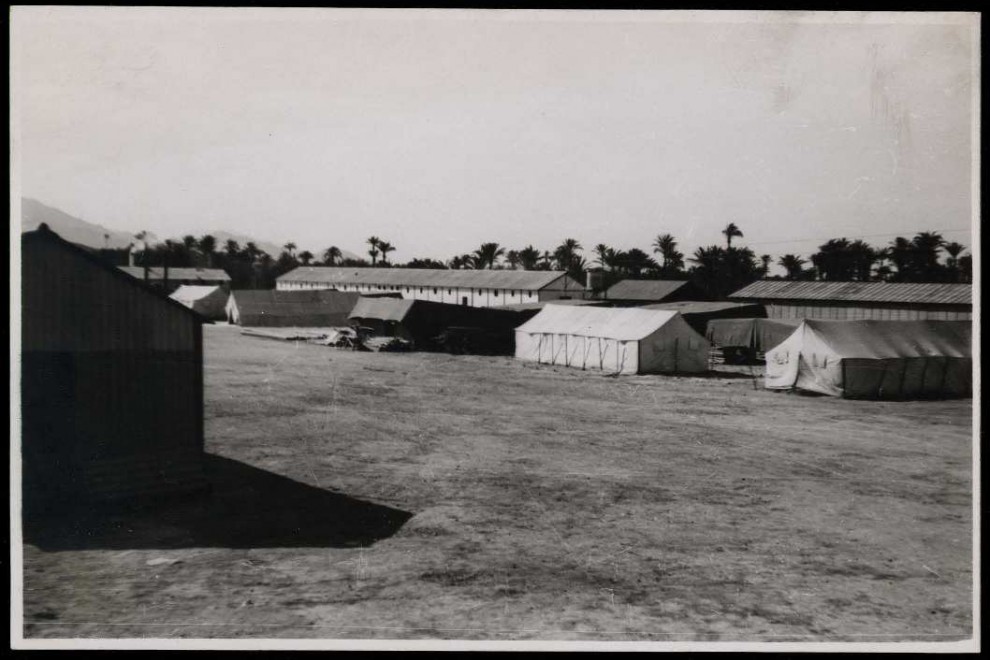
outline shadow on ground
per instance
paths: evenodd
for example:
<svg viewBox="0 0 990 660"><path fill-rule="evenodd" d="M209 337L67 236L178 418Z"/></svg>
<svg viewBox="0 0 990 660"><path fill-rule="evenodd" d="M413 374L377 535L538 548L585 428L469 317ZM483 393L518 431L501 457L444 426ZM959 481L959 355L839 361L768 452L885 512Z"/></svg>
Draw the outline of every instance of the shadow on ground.
<svg viewBox="0 0 990 660"><path fill-rule="evenodd" d="M360 500L292 480L238 461L207 454L205 465L206 476L211 485L211 492L138 510L81 508L56 516L38 517L24 513L24 540L46 551L102 549L169 549L203 547L241 548L351 547L366 546L392 535L412 516L409 512Z"/></svg>

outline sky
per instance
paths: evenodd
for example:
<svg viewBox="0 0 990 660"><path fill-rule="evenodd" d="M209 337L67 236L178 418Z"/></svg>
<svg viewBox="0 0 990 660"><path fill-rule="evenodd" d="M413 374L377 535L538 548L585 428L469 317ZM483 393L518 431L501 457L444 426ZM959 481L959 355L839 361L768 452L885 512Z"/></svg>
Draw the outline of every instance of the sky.
<svg viewBox="0 0 990 660"><path fill-rule="evenodd" d="M973 166L978 16L959 14L876 14L601 12L59 8L16 8L12 17L11 71L13 163L20 194L113 229L150 230L162 237L225 229L321 253L329 245L364 254L372 234L397 246L391 262L426 256L445 260L493 241L510 248L552 249L566 238L577 238L590 262L594 244L649 250L657 234L673 233L686 255L701 245L725 242L720 230L733 221L756 254L812 253L827 238L845 236L879 244L924 230L941 230L947 239L970 245L974 213Z"/></svg>

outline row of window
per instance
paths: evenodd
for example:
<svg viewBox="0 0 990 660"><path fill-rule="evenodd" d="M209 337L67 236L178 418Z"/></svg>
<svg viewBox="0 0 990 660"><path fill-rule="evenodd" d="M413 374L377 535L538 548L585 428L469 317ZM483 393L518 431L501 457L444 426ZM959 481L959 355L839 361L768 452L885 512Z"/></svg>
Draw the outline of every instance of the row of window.
<svg viewBox="0 0 990 660"><path fill-rule="evenodd" d="M356 288L361 288L366 287L381 291L391 291L400 292L404 289L404 293L411 293L411 289L416 287L403 287L387 285L343 285L346 286L353 286ZM510 290L505 294L511 296L520 296L524 295L535 296L537 291ZM496 297L500 294L500 290L496 289L492 289L491 294ZM483 295L488 293L488 289L480 289L478 294ZM432 294L439 294L439 288L433 287ZM426 287L419 287L418 293L424 293ZM453 295L453 289L446 289L447 295ZM316 284L309 285L315 289Z"/></svg>

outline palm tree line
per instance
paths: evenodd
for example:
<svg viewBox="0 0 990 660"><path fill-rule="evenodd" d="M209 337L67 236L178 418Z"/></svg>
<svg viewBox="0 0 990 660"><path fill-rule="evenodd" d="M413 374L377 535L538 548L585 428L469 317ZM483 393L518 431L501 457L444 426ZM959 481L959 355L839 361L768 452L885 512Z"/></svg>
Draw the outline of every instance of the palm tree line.
<svg viewBox="0 0 990 660"><path fill-rule="evenodd" d="M135 235L139 242L137 265L221 268L229 273L234 287L270 288L277 277L299 266L397 267L416 268L541 270L563 271L582 281L587 270L600 270L604 288L621 279L690 279L711 295L719 298L759 278L796 280L921 282L970 282L972 277L972 257L962 243L946 241L938 232L921 232L912 238L898 237L885 246L871 246L862 240L830 239L807 259L797 254L784 254L775 259L769 254L756 255L750 248L732 241L745 238L743 231L733 222L721 230L726 244L699 247L688 258L679 250L676 238L670 233L657 234L647 251L635 247L624 251L599 242L585 258L583 245L574 238L566 238L552 250L541 250L531 244L514 250L493 242L484 242L473 252L456 255L445 261L419 257L398 265L391 262L389 255L398 249L391 243L374 235L367 239L369 259L345 259L340 248L332 245L316 255L288 241L278 256L271 256L252 242L227 241L221 246L212 235L182 237L181 241L168 241L152 246L143 246L145 231ZM772 264L782 267L784 275L769 275Z"/></svg>

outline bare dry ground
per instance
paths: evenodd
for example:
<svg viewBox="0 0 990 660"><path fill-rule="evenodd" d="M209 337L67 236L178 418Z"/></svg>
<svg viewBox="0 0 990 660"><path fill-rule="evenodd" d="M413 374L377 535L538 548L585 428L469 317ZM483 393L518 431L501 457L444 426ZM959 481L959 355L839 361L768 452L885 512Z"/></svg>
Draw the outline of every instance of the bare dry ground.
<svg viewBox="0 0 990 660"><path fill-rule="evenodd" d="M234 328L206 327L206 431L214 493L208 498L102 519L73 518L69 533L27 530L25 550L25 635L35 637L405 638L684 641L946 641L971 637L971 401L865 402L767 392L741 373L704 377L616 377L492 358L430 354L359 353L241 336Z"/></svg>

